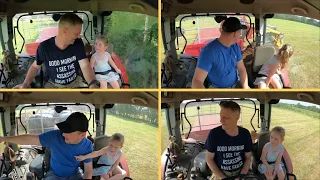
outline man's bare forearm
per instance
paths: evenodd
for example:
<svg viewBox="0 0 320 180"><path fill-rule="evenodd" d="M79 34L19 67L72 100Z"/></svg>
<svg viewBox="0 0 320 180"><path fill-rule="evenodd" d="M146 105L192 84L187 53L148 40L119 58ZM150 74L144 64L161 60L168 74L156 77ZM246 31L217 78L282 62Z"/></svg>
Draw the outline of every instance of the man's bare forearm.
<svg viewBox="0 0 320 180"><path fill-rule="evenodd" d="M251 158L246 158L243 168L242 167L241 173L247 174L250 168L251 162Z"/></svg>
<svg viewBox="0 0 320 180"><path fill-rule="evenodd" d="M29 86L35 77L37 73L40 68L36 63L35 61L30 67L28 71L25 79L23 83L25 86Z"/></svg>
<svg viewBox="0 0 320 180"><path fill-rule="evenodd" d="M241 84L242 86L242 88L248 88L248 78L246 70L243 70L243 69L239 71Z"/></svg>
<svg viewBox="0 0 320 180"><path fill-rule="evenodd" d="M95 74L93 70L94 69L92 69L90 64L89 64L83 68L83 74L85 79L88 84L92 82L92 81L96 79Z"/></svg>
<svg viewBox="0 0 320 180"><path fill-rule="evenodd" d="M8 142L21 145L36 145L41 146L40 142L39 137L38 135L21 135L17 136L7 137L2 137L2 141L4 142Z"/></svg>
<svg viewBox="0 0 320 180"><path fill-rule="evenodd" d="M212 172L214 173L216 177L220 178L224 178L226 177L222 171L221 171L213 160L207 160L207 163Z"/></svg>
<svg viewBox="0 0 320 180"><path fill-rule="evenodd" d="M204 83L200 83L202 82L198 80L192 80L192 88L204 88L206 87L202 84Z"/></svg>

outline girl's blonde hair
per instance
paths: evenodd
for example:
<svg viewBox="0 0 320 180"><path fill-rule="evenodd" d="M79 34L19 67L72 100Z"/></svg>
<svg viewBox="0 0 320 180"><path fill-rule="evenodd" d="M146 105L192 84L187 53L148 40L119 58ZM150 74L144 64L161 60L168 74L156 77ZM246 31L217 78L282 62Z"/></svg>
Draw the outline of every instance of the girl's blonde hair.
<svg viewBox="0 0 320 180"><path fill-rule="evenodd" d="M122 145L124 142L124 136L120 133L116 133L112 135L109 140L110 142L113 141L119 141Z"/></svg>
<svg viewBox="0 0 320 180"><path fill-rule="evenodd" d="M271 131L272 132L278 133L282 139L284 139L285 133L285 129L279 126L274 127Z"/></svg>
<svg viewBox="0 0 320 180"><path fill-rule="evenodd" d="M278 54L280 65L280 69L282 69L286 67L287 67L289 60L289 59L292 55L294 51L293 48L290 44L284 44L279 50Z"/></svg>
<svg viewBox="0 0 320 180"><path fill-rule="evenodd" d="M96 37L96 40L99 40L103 42L106 47L108 45L108 41L107 37L103 35L100 35Z"/></svg>

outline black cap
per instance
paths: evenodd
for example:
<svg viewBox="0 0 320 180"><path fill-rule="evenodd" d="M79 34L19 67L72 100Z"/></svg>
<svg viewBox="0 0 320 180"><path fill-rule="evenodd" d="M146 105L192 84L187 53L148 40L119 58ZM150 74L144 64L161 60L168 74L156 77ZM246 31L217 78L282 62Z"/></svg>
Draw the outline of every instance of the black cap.
<svg viewBox="0 0 320 180"><path fill-rule="evenodd" d="M230 17L228 18L223 22L222 29L225 32L235 32L241 29L247 29L247 26L241 24L238 18L234 17Z"/></svg>
<svg viewBox="0 0 320 180"><path fill-rule="evenodd" d="M66 120L55 125L59 128L61 132L66 133L71 133L77 131L84 132L88 131L88 127L89 123L87 118L83 113L77 112L75 112L70 115L69 116Z"/></svg>

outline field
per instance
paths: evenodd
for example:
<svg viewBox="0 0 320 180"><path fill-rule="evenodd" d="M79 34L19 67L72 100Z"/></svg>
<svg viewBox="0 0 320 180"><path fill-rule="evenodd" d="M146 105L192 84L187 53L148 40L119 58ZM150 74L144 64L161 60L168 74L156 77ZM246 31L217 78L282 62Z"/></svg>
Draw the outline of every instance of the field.
<svg viewBox="0 0 320 180"><path fill-rule="evenodd" d="M283 43L288 43L292 45L294 49L294 55L290 60L288 69L290 82L293 88L319 88L320 80L320 70L319 72L320 64L320 55L319 51L320 47L320 28L318 27L302 23L288 20L276 19L267 19L267 25L275 26L277 29L277 31L284 33L284 38ZM193 24L193 20L189 19L183 20L181 27L185 30L185 34L188 44L192 44L195 39L197 35L198 29L205 28L218 28L219 24L216 23L213 18L198 18L198 22L194 18L195 24ZM185 43L184 39L181 36L179 39L179 50L176 52L181 52ZM178 21L175 25L179 25ZM251 20L254 22L254 19Z"/></svg>
<svg viewBox="0 0 320 180"><path fill-rule="evenodd" d="M319 152L320 146L320 123L319 125L320 114L315 113L311 112L305 113L300 113L293 111L276 107L272 107L271 126L272 129L275 126L283 126L286 130L286 134L285 138L284 145L287 149L290 155L293 162L294 169L294 173L296 174L298 179L315 180L320 179L320 172L317 170L320 169L320 156ZM249 131L253 130L249 122L253 114L253 110L246 110L243 108L242 117L242 122L238 123L249 130ZM168 132L165 117L163 112L162 114L162 147L161 145L162 152L168 145ZM195 114L196 112L195 108L192 109L194 110L190 109L190 114ZM255 116L253 123L256 128L257 126L257 121Z"/></svg>

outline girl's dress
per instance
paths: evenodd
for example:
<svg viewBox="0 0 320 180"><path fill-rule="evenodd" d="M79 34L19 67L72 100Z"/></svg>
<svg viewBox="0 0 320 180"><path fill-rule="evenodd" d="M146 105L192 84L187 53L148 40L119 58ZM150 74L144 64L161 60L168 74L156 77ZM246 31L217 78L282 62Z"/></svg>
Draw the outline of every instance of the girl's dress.
<svg viewBox="0 0 320 180"><path fill-rule="evenodd" d="M94 67L94 71L96 72L96 78L98 81L104 81L109 82L116 81L119 79L119 75L115 72L109 70L111 70L111 66L109 64L109 58L111 58L110 54L107 52L106 52L104 57L103 58L99 57L97 53L94 53L93 55L96 60ZM105 72L109 71L110 71L109 73L105 74L97 74L97 73L101 73Z"/></svg>
<svg viewBox="0 0 320 180"><path fill-rule="evenodd" d="M108 152L105 154L101 155L97 163L99 167L99 164L101 167L94 168L93 171L93 176L97 176L107 174L113 165L116 161L121 155L123 153L119 149L115 155L113 155L109 152Z"/></svg>
<svg viewBox="0 0 320 180"><path fill-rule="evenodd" d="M266 159L268 163L274 171L275 167L275 163L277 158L282 150L284 150L284 147L281 143L275 151L272 148L271 143L268 143L267 146L267 154ZM267 171L267 168L262 162L258 167L259 172L263 174ZM282 162L280 162L280 165L277 169L282 171L284 166Z"/></svg>

